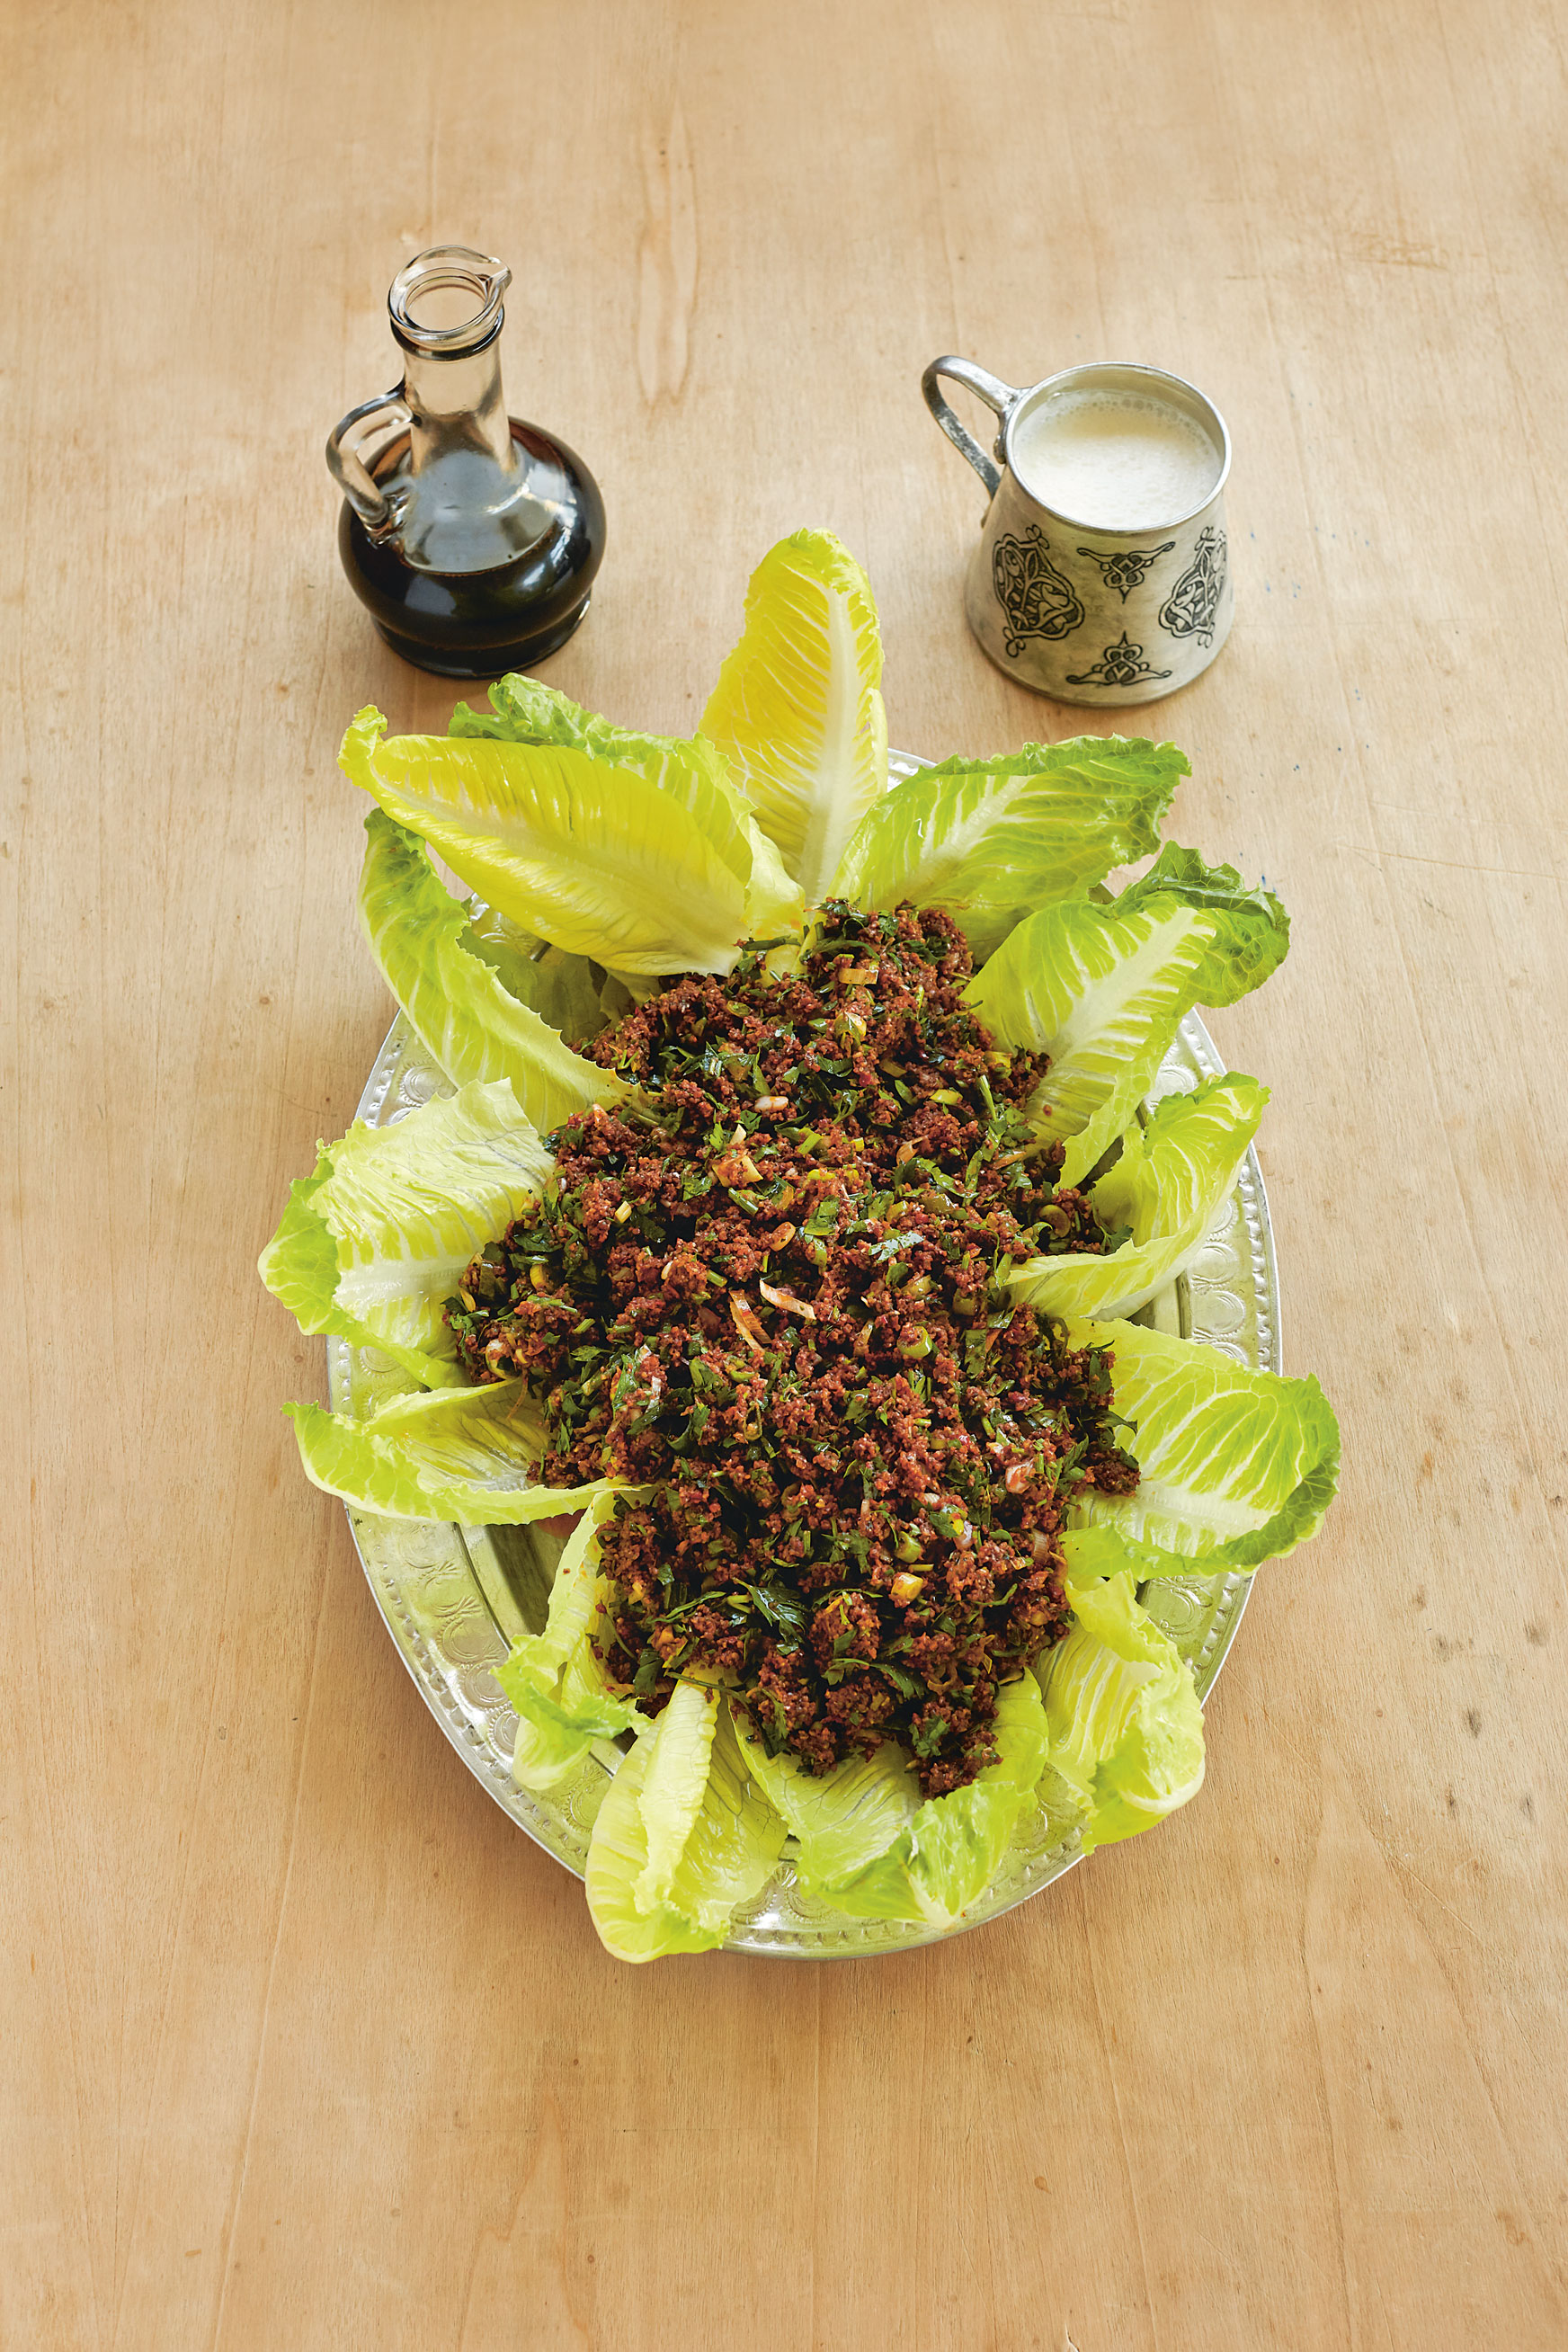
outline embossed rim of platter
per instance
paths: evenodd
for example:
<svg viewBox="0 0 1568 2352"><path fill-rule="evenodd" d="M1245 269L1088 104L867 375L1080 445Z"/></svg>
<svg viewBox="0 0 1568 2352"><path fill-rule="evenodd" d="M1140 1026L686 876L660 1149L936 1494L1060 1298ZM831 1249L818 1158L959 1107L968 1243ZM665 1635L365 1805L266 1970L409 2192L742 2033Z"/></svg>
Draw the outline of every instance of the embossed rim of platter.
<svg viewBox="0 0 1568 2352"><path fill-rule="evenodd" d="M516 1718L494 1675L515 1637L529 1625L489 1530L379 1517L350 1508L347 1517L372 1593L403 1662L447 1738L495 1801L545 1851L581 1878L595 1814L609 1782L616 1752L600 1748L562 1787L540 1797L515 1787L510 1769ZM801 1896L788 1857L759 1897L738 1915L725 1949L795 1958L849 1958L909 1949L982 1926L1039 1892L1083 1858L1079 1841L1041 1811L1021 1827L989 1888L952 1927L854 1918ZM1248 1365L1278 1373L1281 1367L1277 1274L1267 1200L1256 1152L1248 1150L1237 1186L1188 1272L1138 1318L1215 1347ZM1142 1595L1191 1665L1200 1699L1207 1700L1240 1623L1252 1578L1231 1572L1160 1580ZM356 1113L370 1125L386 1125L450 1087L400 1014L379 1052ZM385 1358L328 1340L330 1401L334 1411L362 1412L408 1384ZM1226 1068L1201 1021L1187 1015L1148 1099L1190 1088ZM889 765L905 774L921 763L894 752Z"/></svg>

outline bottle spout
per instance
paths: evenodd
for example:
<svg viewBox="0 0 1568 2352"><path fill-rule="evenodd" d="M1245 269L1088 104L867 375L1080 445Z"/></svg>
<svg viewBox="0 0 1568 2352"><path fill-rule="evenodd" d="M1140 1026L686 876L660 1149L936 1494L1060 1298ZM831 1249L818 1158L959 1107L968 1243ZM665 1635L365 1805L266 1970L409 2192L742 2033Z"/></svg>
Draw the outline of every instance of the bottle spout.
<svg viewBox="0 0 1568 2352"><path fill-rule="evenodd" d="M502 392L498 340L504 323L503 299L512 274L501 261L465 247L450 245L429 248L409 261L393 280L387 299L393 331L405 355L404 398L411 414L409 468L416 478L458 450L478 451L509 484L518 466ZM487 490L469 483L463 495L466 501L508 494L493 483Z"/></svg>
<svg viewBox="0 0 1568 2352"><path fill-rule="evenodd" d="M410 259L391 283L387 302L394 334L406 359L403 383L351 411L328 438L327 461L333 477L365 528L379 538L401 528L408 501L406 482L385 490L378 477L381 462L403 435L408 436L407 473L416 478L451 447L472 447L488 456L499 474L509 478L517 469L494 347L504 320L503 299L512 274L500 260L459 245L431 247Z"/></svg>
<svg viewBox="0 0 1568 2352"><path fill-rule="evenodd" d="M406 352L447 359L474 353L488 346L499 333L504 319L503 299L512 274L500 260L458 245L429 248L411 259L393 280L387 299L394 335Z"/></svg>

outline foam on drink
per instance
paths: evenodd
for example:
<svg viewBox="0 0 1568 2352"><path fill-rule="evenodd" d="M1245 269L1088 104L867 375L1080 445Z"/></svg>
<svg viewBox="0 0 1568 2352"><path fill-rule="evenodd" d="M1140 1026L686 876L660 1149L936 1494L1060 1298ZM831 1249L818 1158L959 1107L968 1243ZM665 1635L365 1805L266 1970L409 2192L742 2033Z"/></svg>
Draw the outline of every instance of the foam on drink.
<svg viewBox="0 0 1568 2352"><path fill-rule="evenodd" d="M1086 389L1066 393L1026 414L1013 434L1013 467L1023 487L1043 504L1086 526L1117 531L1139 531L1161 527L1194 512L1212 494L1220 478L1222 459L1202 426L1160 401L1139 394Z"/></svg>

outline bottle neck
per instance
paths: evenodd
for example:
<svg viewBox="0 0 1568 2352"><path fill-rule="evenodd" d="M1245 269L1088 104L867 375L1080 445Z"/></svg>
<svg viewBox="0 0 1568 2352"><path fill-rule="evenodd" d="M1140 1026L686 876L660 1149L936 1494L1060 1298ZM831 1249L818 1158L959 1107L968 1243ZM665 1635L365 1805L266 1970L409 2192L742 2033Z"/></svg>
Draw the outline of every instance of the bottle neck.
<svg viewBox="0 0 1568 2352"><path fill-rule="evenodd" d="M439 457L456 449L477 449L487 455L501 471L510 474L518 464L501 384L498 335L480 351L450 355L405 350L405 399L411 413L409 469L416 478Z"/></svg>

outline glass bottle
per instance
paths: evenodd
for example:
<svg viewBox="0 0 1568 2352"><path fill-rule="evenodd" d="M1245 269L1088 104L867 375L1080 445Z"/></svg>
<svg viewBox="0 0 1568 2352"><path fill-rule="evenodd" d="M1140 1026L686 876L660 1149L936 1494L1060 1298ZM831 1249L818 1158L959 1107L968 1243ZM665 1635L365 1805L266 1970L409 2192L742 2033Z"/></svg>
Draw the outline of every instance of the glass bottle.
<svg viewBox="0 0 1568 2352"><path fill-rule="evenodd" d="M595 478L566 444L507 413L498 355L510 270L494 258L450 245L421 252L397 274L387 295L393 333L406 360L402 384L349 412L327 440L327 465L345 495L339 526L339 549L348 579L388 645L405 659L441 676L472 680L533 666L562 645L583 619L605 542L603 502Z"/></svg>

